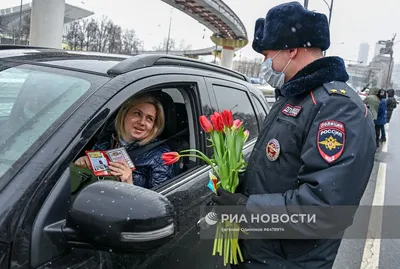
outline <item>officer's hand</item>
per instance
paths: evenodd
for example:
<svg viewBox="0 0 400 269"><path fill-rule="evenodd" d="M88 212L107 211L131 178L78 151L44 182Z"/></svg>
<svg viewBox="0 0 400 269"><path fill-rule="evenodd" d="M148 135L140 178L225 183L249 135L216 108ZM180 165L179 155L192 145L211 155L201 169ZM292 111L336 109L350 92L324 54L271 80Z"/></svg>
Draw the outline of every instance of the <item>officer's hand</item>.
<svg viewBox="0 0 400 269"><path fill-rule="evenodd" d="M244 195L239 193L231 193L221 188L218 188L217 191L218 196L214 196L213 195L212 200L219 205L224 205L228 206L233 205L245 205L248 199L249 198Z"/></svg>

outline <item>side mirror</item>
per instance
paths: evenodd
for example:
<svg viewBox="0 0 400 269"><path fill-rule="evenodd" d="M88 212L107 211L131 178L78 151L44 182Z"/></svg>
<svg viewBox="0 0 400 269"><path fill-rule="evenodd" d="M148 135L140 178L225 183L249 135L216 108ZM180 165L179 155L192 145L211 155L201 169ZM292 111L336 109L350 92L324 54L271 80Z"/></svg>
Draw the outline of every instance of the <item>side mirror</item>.
<svg viewBox="0 0 400 269"><path fill-rule="evenodd" d="M173 236L175 232L175 214L173 206L168 199L156 192L147 189L124 183L104 180L106 181L98 181L84 188L77 196L73 203L64 228L65 234L74 234L73 241L92 244L97 249L109 250L122 253L127 252L153 249L158 247L169 241Z"/></svg>

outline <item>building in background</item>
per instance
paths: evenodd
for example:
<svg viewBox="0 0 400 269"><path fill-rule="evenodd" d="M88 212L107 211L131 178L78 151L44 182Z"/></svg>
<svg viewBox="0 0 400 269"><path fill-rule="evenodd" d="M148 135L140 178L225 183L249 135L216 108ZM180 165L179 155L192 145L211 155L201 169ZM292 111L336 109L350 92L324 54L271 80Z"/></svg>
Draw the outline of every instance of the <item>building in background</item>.
<svg viewBox="0 0 400 269"><path fill-rule="evenodd" d="M376 85L380 88L392 87L391 86L391 80L393 69L393 65L394 61L391 61L390 56L388 55L382 54L378 54L380 55L375 56L373 60L370 64L371 69L373 69L380 70L380 74L376 83ZM387 85L386 85L388 80L389 80L389 84Z"/></svg>
<svg viewBox="0 0 400 269"><path fill-rule="evenodd" d="M364 51L366 47L360 45L359 60L359 64L348 64L346 68L349 74L350 78L348 82L356 91L360 91L365 87L374 87L383 88L392 87L396 79L391 77L397 77L400 84L400 65L397 70L394 64L394 60L391 60L390 53L389 55L385 49L386 45L383 40L376 43L375 51L375 55L370 63L365 64L362 58L363 56L365 60L364 52L366 51L361 52L362 48ZM361 60L363 62L360 64Z"/></svg>
<svg viewBox="0 0 400 269"><path fill-rule="evenodd" d="M360 61L362 66L363 65L367 66L368 64L368 60L370 47L368 43L361 43L359 48L358 61L359 63Z"/></svg>
<svg viewBox="0 0 400 269"><path fill-rule="evenodd" d="M20 6L20 5L4 9L0 9L0 44L22 44L26 45L29 44L29 39L31 15L32 3L27 3ZM74 21L93 15L94 13L85 9L65 3L64 24L65 26Z"/></svg>
<svg viewBox="0 0 400 269"><path fill-rule="evenodd" d="M398 64L394 64L393 69L392 77L393 85L394 88L400 90L400 63L396 63Z"/></svg>
<svg viewBox="0 0 400 269"><path fill-rule="evenodd" d="M347 71L350 77L348 82L356 91L360 91L365 87L378 86L379 77L381 76L381 70L378 68L373 68L369 65L366 66L362 64L350 64L348 65L347 66Z"/></svg>

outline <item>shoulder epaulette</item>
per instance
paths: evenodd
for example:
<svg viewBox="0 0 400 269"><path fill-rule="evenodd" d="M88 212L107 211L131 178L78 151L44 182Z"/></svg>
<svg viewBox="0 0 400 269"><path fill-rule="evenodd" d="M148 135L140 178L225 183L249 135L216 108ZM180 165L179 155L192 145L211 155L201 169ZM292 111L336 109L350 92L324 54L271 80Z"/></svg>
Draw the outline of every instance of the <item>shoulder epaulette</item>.
<svg viewBox="0 0 400 269"><path fill-rule="evenodd" d="M334 82L331 82L323 84L323 88L331 95L341 95L350 98L349 93L351 94L351 91L355 91L353 89L344 82L336 81L332 81Z"/></svg>

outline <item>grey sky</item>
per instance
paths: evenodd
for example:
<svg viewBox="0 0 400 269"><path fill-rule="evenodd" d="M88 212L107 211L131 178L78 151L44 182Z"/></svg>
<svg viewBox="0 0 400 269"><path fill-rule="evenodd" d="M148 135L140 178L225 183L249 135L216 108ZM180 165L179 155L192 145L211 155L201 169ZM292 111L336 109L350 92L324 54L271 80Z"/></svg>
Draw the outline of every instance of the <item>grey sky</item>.
<svg viewBox="0 0 400 269"><path fill-rule="evenodd" d="M331 47L327 55L338 55L349 60L357 60L360 42L366 42L370 44L370 61L374 51L376 41L382 39L386 40L391 38L394 33L398 31L398 40L400 40L400 0L335 0L331 26ZM123 27L135 29L140 39L144 40L145 49L149 49L158 44L167 36L171 7L160 0L66 0L67 3L85 8L95 12L95 17L104 14ZM254 23L257 18L265 16L269 8L288 1L276 0L224 0L241 19L245 25L249 38L249 44L241 50L241 56L251 58L259 56L251 49L251 42L253 38ZM172 24L171 37L179 41L183 39L194 48L202 48L214 45L209 37L213 34L202 25L184 13L174 9L172 13ZM328 8L323 0L309 0L309 8L328 15ZM1 0L0 8L19 5L20 0ZM400 61L400 44L396 44L394 57L396 61ZM30 1L24 0L24 4Z"/></svg>

